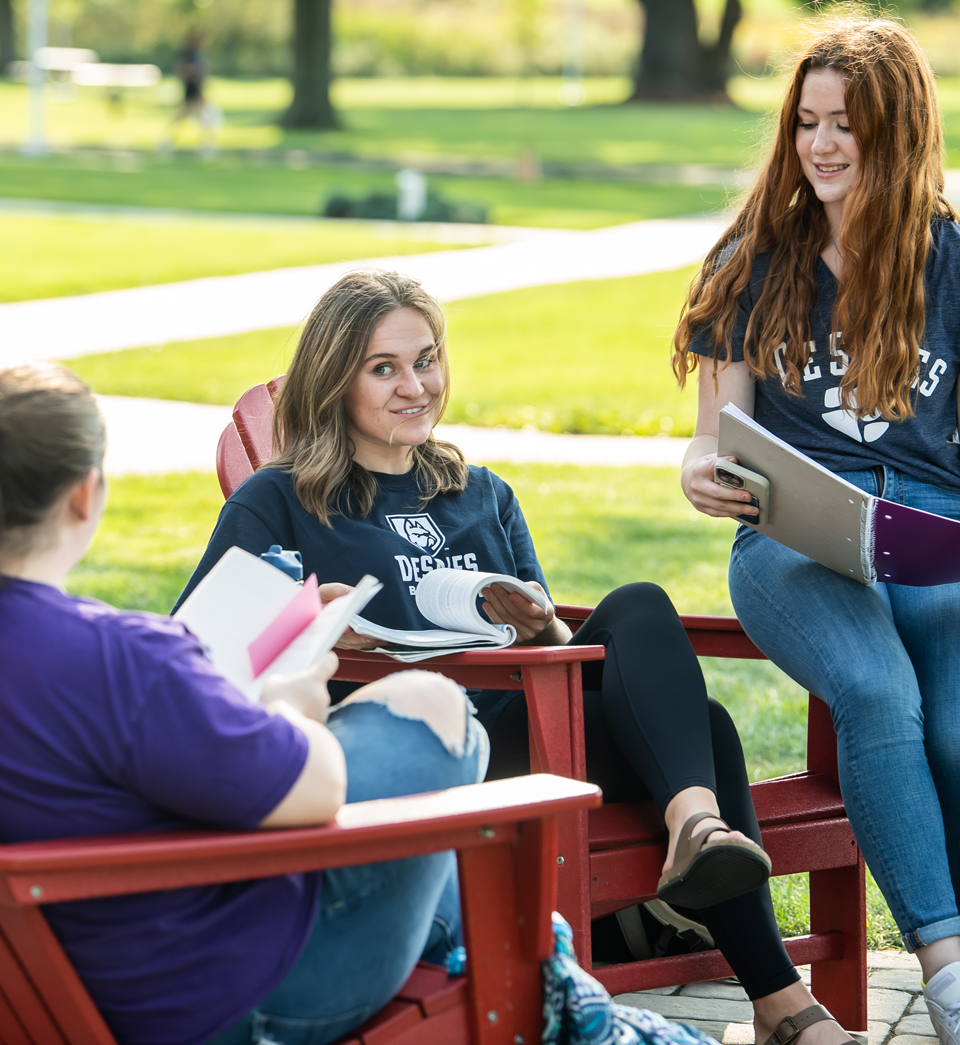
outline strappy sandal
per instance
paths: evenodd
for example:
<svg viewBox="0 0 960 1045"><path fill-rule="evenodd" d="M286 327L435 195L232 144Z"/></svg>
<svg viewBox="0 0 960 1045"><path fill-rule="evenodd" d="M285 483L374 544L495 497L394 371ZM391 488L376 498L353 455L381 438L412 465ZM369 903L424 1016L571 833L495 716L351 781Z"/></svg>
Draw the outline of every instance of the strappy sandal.
<svg viewBox="0 0 960 1045"><path fill-rule="evenodd" d="M683 826L677 845L672 868L660 877L656 897L670 904L693 909L704 908L755 890L768 880L771 870L771 860L759 845L747 839L708 838L712 833L732 831L724 821L710 813L703 812L691 816ZM719 820L723 827L709 827L693 836L693 828L704 819Z"/></svg>
<svg viewBox="0 0 960 1045"><path fill-rule="evenodd" d="M815 1023L825 1020L834 1020L833 1016L821 1005L815 1004L790 1017L785 1017L763 1045L791 1045L796 1042L803 1030ZM847 1038L851 1045L856 1045L855 1039Z"/></svg>

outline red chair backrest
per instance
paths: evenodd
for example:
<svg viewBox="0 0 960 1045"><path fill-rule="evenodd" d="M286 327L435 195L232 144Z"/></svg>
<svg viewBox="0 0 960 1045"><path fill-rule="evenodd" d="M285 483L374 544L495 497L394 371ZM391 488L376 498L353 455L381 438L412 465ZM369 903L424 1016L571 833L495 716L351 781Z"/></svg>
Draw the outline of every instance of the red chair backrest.
<svg viewBox="0 0 960 1045"><path fill-rule="evenodd" d="M275 399L286 375L280 375L267 383L255 386L243 394L233 410L233 419L221 435L216 452L217 474L225 498L229 498L239 485L272 456L272 431Z"/></svg>

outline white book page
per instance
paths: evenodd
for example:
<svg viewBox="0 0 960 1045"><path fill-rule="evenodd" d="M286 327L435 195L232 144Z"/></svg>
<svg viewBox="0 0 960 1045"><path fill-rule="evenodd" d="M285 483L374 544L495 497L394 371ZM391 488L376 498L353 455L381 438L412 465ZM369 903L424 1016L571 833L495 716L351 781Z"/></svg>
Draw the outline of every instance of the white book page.
<svg viewBox="0 0 960 1045"><path fill-rule="evenodd" d="M253 681L248 647L266 628L301 590L298 584L275 567L238 547L229 549L186 600L174 616L200 640L216 670L241 691Z"/></svg>
<svg viewBox="0 0 960 1045"><path fill-rule="evenodd" d="M482 634L495 634L502 628L483 617L477 608L476 601L482 589L496 583L511 591L516 591L545 609L546 602L542 594L518 579L501 574L441 569L427 574L419 583L415 596L418 608L426 618L443 627Z"/></svg>
<svg viewBox="0 0 960 1045"><path fill-rule="evenodd" d="M277 674L286 675L297 674L306 670L334 647L347 628L357 611L361 610L382 588L382 584L370 575L365 575L354 590L336 598L325 605L320 613L260 675L243 688L244 695L254 702L259 701L264 682L268 676Z"/></svg>

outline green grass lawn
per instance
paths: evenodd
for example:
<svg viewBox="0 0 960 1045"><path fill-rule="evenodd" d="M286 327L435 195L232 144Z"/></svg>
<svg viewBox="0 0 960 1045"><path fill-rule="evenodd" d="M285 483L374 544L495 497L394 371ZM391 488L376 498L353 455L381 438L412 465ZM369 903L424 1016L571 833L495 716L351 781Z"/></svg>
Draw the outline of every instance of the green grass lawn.
<svg viewBox="0 0 960 1045"><path fill-rule="evenodd" d="M374 191L393 191L393 172L333 166L299 169L274 164L256 165L229 158L204 163L189 158L167 159L151 155L115 157L89 153L33 158L0 151L0 197L224 212L313 216L319 214L330 195L362 196ZM720 188L552 178L529 184L505 177L448 176L430 176L430 188L452 200L485 205L491 223L550 227L593 228L636 220L701 213L719 208L727 201L727 194Z"/></svg>
<svg viewBox="0 0 960 1045"><path fill-rule="evenodd" d="M258 227L227 226L222 222L136 223L82 218L0 215L0 302L59 296L211 276L356 259L387 257L451 248L422 238L425 234L415 227L402 226L381 235L352 221L339 226L276 222Z"/></svg>
<svg viewBox="0 0 960 1045"><path fill-rule="evenodd" d="M691 435L697 410L694 389L679 393L669 366L669 347L684 292L695 270L691 268L627 278L538 287L455 302L448 307L453 394L445 419L484 425L533 426L553 431ZM70 360L66 363L102 394L145 396L232 405L247 388L283 372L296 344L296 330L288 328L89 356Z"/></svg>
<svg viewBox="0 0 960 1045"><path fill-rule="evenodd" d="M342 122L339 130L316 132L281 129L274 121L290 100L290 85L283 79L231 80L212 78L207 93L223 110L224 122L217 139L227 149L314 149L362 158L387 158L406 162L422 155L441 154L465 157L515 157L521 145L533 145L545 161L621 164L709 164L732 168L750 162L766 130L764 113L778 106L783 91L780 80L739 76L729 84L738 106L621 105L630 87L625 77L587 79L586 104L570 108L559 103L560 78L536 77L523 80L479 77L342 78L334 83L333 98ZM127 92L122 106L109 105L101 89L49 90L46 121L51 142L60 147L154 148L168 133L168 123L179 98L178 86L170 79L154 88ZM0 144L20 145L28 123L26 85L0 82ZM939 84L952 163L960 162L960 80L942 77ZM197 143L197 130L187 124L174 141L187 147Z"/></svg>
<svg viewBox="0 0 960 1045"><path fill-rule="evenodd" d="M697 106L619 105L628 92L628 82L621 77L588 81L586 104L570 108L559 103L560 79L427 78L338 80L333 95L342 127L331 131L284 130L274 122L289 102L290 88L286 80L210 80L207 94L223 111L224 123L216 138L227 149L312 149L361 158L388 158L402 162L426 153L470 157L515 157L521 145L533 145L543 159L562 162L641 163L707 163L734 167L759 138L761 116L732 106ZM123 106L110 106L102 90L48 91L47 124L50 142L61 147L103 146L149 150L168 137L168 123L178 100L177 84L169 80L155 88L127 92ZM23 140L27 123L27 86L0 82L0 144L17 145ZM174 144L195 145L199 132L188 123L174 136Z"/></svg>
<svg viewBox="0 0 960 1045"><path fill-rule="evenodd" d="M675 470L644 468L626 469L536 465L497 465L496 470L514 487L523 505L555 601L593 605L610 589L632 580L653 579L662 584L682 613L732 613L726 587L726 562L734 524L695 514L681 494ZM122 607L168 612L201 555L223 500L213 473L157 475L114 479L106 514L92 549L68 579L71 592L94 596ZM803 769L806 697L799 687L767 662L703 661L709 691L730 709L740 732L752 780ZM791 936L809 931L807 875L774 879L772 887L782 933ZM897 929L875 885L868 879L870 946L898 946Z"/></svg>

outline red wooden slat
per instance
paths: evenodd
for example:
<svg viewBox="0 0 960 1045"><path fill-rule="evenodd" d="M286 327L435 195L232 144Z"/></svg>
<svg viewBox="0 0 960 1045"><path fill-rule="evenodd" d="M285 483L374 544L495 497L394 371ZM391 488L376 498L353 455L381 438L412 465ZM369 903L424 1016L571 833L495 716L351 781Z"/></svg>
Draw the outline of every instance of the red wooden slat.
<svg viewBox="0 0 960 1045"><path fill-rule="evenodd" d="M369 839L428 835L492 824L510 824L580 808L590 808L600 804L600 792L594 785L543 774L534 774L424 794L349 804L343 807L332 824L314 828L238 833L207 831L185 831L20 843L0 846L0 872L23 873L32 870L96 866L106 861L134 864L149 861L177 861L189 857L242 856L261 851L293 851L307 846L331 850Z"/></svg>
<svg viewBox="0 0 960 1045"><path fill-rule="evenodd" d="M216 469L221 489L225 499L229 498L244 480L254 473L235 425L231 420L220 436L216 452Z"/></svg>
<svg viewBox="0 0 960 1045"><path fill-rule="evenodd" d="M763 845L773 864L773 874L777 876L808 871L812 872L834 868L853 866L858 863L859 853L849 821L845 817L802 824L775 825L762 831Z"/></svg>
<svg viewBox="0 0 960 1045"><path fill-rule="evenodd" d="M825 702L810 693L808 712L807 749L807 769L813 772L824 774L836 781L838 780L837 751L837 738L830 712Z"/></svg>
<svg viewBox="0 0 960 1045"><path fill-rule="evenodd" d="M799 824L775 825L762 831L763 844L773 864L773 874L778 875L856 865L859 851L853 841L852 830L846 817ZM631 898L653 898L667 851L665 842L597 851L590 853L591 900L596 903Z"/></svg>
<svg viewBox="0 0 960 1045"><path fill-rule="evenodd" d="M555 858L542 859L542 853L556 854L558 850L558 818L552 817L522 823L515 846L514 864L518 922L520 927L521 953L524 959L531 962L544 961L551 955L553 943L552 912L557 903L559 866Z"/></svg>
<svg viewBox="0 0 960 1045"><path fill-rule="evenodd" d="M418 670L428 670L451 677L467 688L494 689L518 689L524 687L523 672L525 666L544 664L562 664L604 659L606 650L601 646L584 646L580 647L511 647L506 649L476 651L432 659L418 663ZM338 650L339 666L334 678L354 682L371 682L397 671L400 665L386 655L354 651Z"/></svg>
<svg viewBox="0 0 960 1045"><path fill-rule="evenodd" d="M822 774L802 773L752 784L751 794L761 827L828 819L845 815L839 789L834 781ZM627 845L644 844L662 840L666 836L662 817L653 802L607 804L589 813L591 851Z"/></svg>
<svg viewBox="0 0 960 1045"><path fill-rule="evenodd" d="M470 1045L469 1020L466 1000L460 1004L432 1016L391 1040L389 1045Z"/></svg>
<svg viewBox="0 0 960 1045"><path fill-rule="evenodd" d="M650 801L641 803L618 803L606 804L588 813L590 851L654 842L664 840L666 830L662 816L654 803Z"/></svg>
<svg viewBox="0 0 960 1045"><path fill-rule="evenodd" d="M33 1045L32 1040L28 1037L23 1025L17 1017L6 997L0 988L0 1045Z"/></svg>
<svg viewBox="0 0 960 1045"><path fill-rule="evenodd" d="M499 845L461 851L458 855L465 943L469 958L468 1001L471 1025L474 1031L473 1045L513 1045L518 1035L530 1043L538 1041L542 1025L540 961L524 959L517 915L518 852L514 845ZM557 860L554 850L540 854L540 859Z"/></svg>
<svg viewBox="0 0 960 1045"><path fill-rule="evenodd" d="M363 1024L352 1032L354 1036L359 1037L364 1045L390 1045L398 1035L417 1027L424 1021L420 1008L416 1003L395 1000L390 1002Z"/></svg>
<svg viewBox="0 0 960 1045"><path fill-rule="evenodd" d="M414 969L407 981L397 994L397 999L418 1003L423 1014L426 1017L466 1002L467 980L462 976L450 976L443 967L420 961Z"/></svg>
<svg viewBox="0 0 960 1045"><path fill-rule="evenodd" d="M721 978L732 975L732 971L718 950L714 950L659 959L594 968L592 974L612 994L616 994ZM838 932L824 933L783 940L788 953L795 966L839 959L844 951L844 935Z"/></svg>
<svg viewBox="0 0 960 1045"><path fill-rule="evenodd" d="M838 930L844 934L846 945L841 958L812 965L812 991L821 1002L828 1007L843 1027L852 1030L867 1029L867 973L865 879L863 859L861 853L858 863L853 866L811 872L810 877L811 931L819 933Z"/></svg>
<svg viewBox="0 0 960 1045"><path fill-rule="evenodd" d="M820 820L846 816L839 788L834 779L822 773L800 773L751 784L751 793L758 819L762 827L801 821Z"/></svg>
<svg viewBox="0 0 960 1045"><path fill-rule="evenodd" d="M39 1045L55 1045L65 1039L71 1045L117 1045L114 1039L42 914L35 908L0 906L0 928L30 985L30 996L41 1000L49 1019L37 1023L40 1033L31 1030ZM8 993L8 997L16 1004L19 1017L25 1022L28 1011L39 1012L22 1003L19 996ZM13 982L4 976L2 982L6 985Z"/></svg>
<svg viewBox="0 0 960 1045"><path fill-rule="evenodd" d="M253 387L243 394L234 408L233 416L241 441L252 466L255 470L272 457L272 426L274 410L273 400L266 385L261 384Z"/></svg>
<svg viewBox="0 0 960 1045"><path fill-rule="evenodd" d="M28 1042L44 1045L49 1041L53 1045L62 1045L63 1039L29 978L24 971L11 944L7 940L3 930L3 911L0 911L0 984L6 998L14 1007Z"/></svg>

